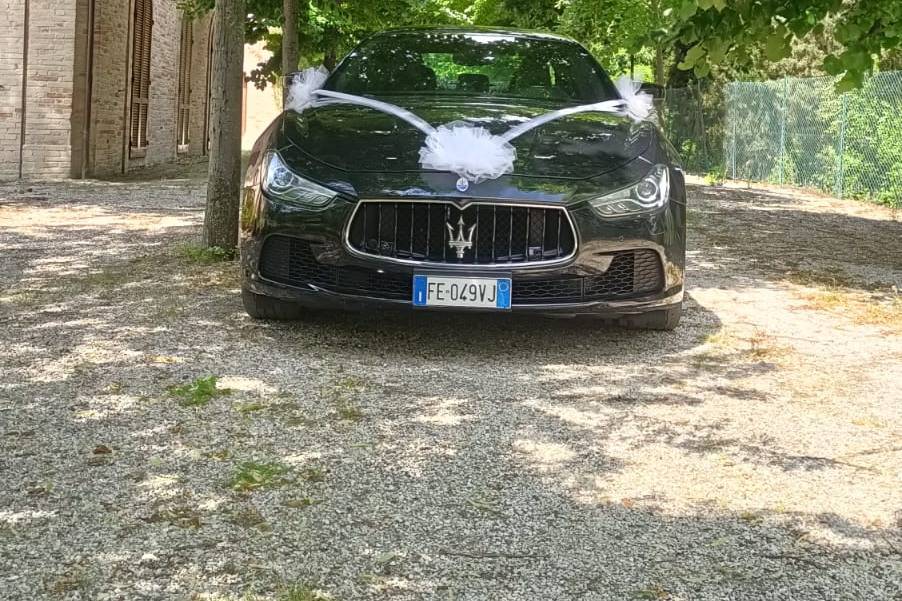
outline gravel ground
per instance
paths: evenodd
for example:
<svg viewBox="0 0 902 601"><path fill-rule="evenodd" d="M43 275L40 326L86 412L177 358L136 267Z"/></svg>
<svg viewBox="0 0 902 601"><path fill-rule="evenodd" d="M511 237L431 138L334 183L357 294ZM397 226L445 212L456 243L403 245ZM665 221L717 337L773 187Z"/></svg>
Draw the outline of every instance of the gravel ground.
<svg viewBox="0 0 902 601"><path fill-rule="evenodd" d="M337 315L288 324L253 322L241 311L235 263L200 263L181 247L197 238L204 188L198 179L0 185L0 600L71 599L309 600L313 599L876 600L902 600L902 304L893 286L902 287L902 222L880 207L785 192L696 186L691 189L690 284L684 324L673 333L629 332L580 321L434 315Z"/></svg>

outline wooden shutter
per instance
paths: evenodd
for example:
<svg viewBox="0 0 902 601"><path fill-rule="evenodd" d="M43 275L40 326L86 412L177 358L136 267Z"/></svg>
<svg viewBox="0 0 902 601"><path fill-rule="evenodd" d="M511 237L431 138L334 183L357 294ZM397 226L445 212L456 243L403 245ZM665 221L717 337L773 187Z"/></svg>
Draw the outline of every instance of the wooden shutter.
<svg viewBox="0 0 902 601"><path fill-rule="evenodd" d="M191 20L183 15L179 61L178 100L178 152L187 152L189 148L191 85L191 64L193 49L193 29Z"/></svg>
<svg viewBox="0 0 902 601"><path fill-rule="evenodd" d="M135 0L134 11L134 30L132 60L130 144L132 156L139 156L148 144L148 133L147 126L148 120L153 14L152 0Z"/></svg>

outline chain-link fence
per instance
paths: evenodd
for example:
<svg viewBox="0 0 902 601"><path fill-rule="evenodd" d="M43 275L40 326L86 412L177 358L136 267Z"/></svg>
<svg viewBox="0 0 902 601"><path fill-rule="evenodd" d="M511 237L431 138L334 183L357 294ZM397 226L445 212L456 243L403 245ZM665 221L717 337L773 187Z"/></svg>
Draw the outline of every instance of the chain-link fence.
<svg viewBox="0 0 902 601"><path fill-rule="evenodd" d="M661 117L661 123L669 140L678 151L682 159L684 168L690 173L699 174L722 170L723 160L723 132L724 116L723 89L698 82L687 88L664 88L664 97L655 102Z"/></svg>
<svg viewBox="0 0 902 601"><path fill-rule="evenodd" d="M682 156L687 170L694 173L716 172L727 178L817 188L839 197L863 197L898 206L902 204L902 71L874 74L859 91L843 94L835 93L833 78L789 78L764 82L732 82L723 87L695 85L689 88L666 91L661 107L664 127L670 139Z"/></svg>

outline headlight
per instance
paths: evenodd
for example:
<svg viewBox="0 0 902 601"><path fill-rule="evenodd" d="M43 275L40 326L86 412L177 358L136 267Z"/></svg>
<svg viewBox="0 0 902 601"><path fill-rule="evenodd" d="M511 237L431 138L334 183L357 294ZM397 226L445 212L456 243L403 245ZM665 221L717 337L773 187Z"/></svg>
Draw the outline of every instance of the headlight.
<svg viewBox="0 0 902 601"><path fill-rule="evenodd" d="M642 180L630 187L619 190L590 201L590 203L597 213L604 217L615 217L636 214L663 207L669 198L669 171L667 165L659 164L654 166Z"/></svg>
<svg viewBox="0 0 902 601"><path fill-rule="evenodd" d="M300 206L317 207L324 206L335 198L338 193L314 182L304 179L292 171L284 162L278 153L270 151L264 157L264 171L262 181L262 188L266 195L272 199Z"/></svg>

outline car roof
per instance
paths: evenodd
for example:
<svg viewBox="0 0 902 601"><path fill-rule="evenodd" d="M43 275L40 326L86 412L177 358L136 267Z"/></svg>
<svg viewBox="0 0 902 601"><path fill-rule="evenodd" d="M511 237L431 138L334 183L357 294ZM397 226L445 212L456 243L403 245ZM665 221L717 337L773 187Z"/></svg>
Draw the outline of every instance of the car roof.
<svg viewBox="0 0 902 601"><path fill-rule="evenodd" d="M408 26L388 29L375 33L371 37L379 37L383 35L404 34L419 34L436 33L485 35L490 34L512 36L525 39L537 39L561 41L571 43L577 43L573 39L560 35L546 32L513 28L466 26Z"/></svg>

